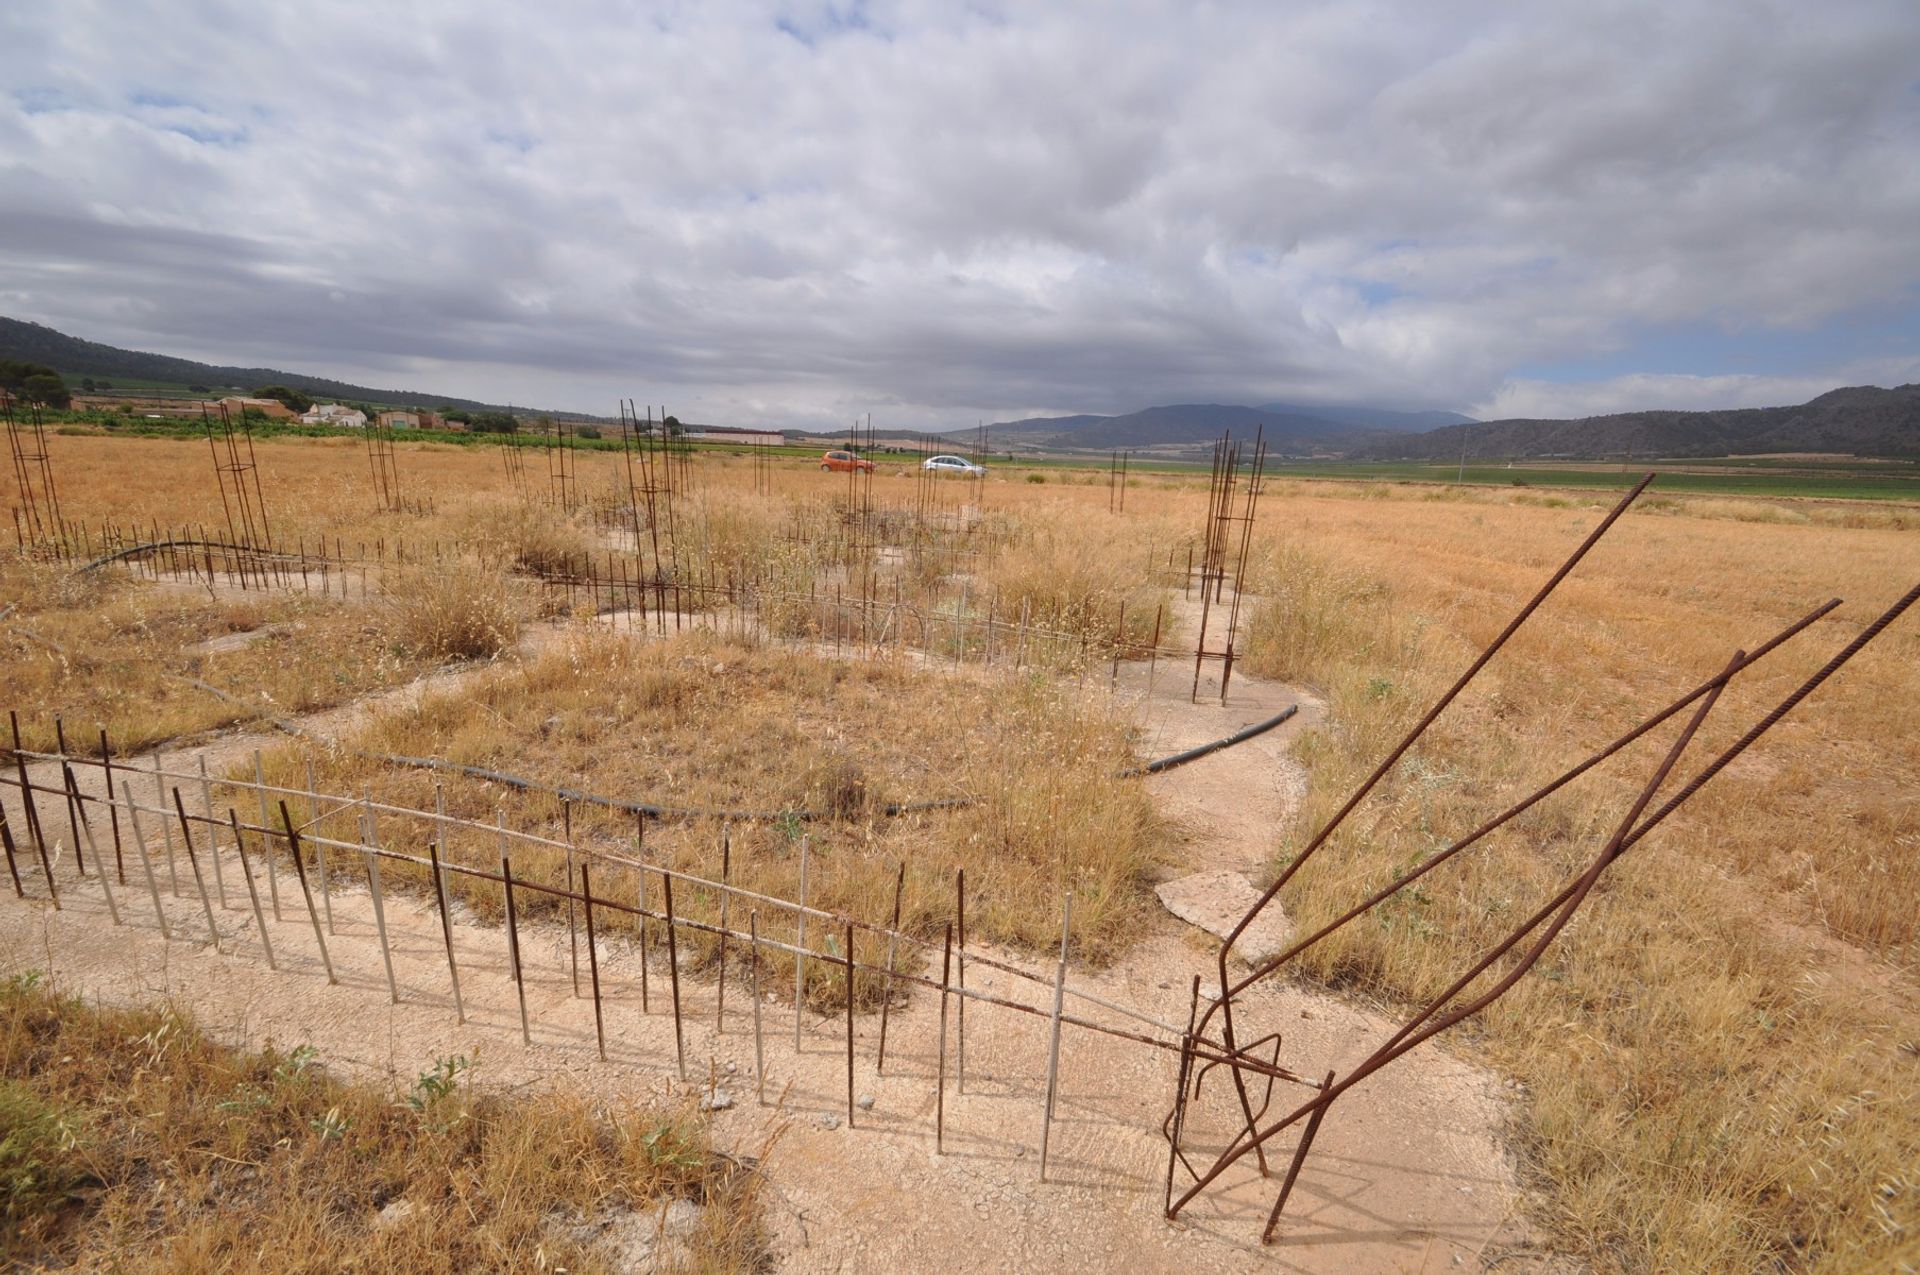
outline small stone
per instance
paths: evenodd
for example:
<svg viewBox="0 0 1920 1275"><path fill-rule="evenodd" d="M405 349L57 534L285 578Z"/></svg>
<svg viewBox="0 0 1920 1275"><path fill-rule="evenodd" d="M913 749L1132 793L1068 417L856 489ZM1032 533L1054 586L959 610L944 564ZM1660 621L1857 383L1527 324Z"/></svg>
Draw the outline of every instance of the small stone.
<svg viewBox="0 0 1920 1275"><path fill-rule="evenodd" d="M695 1232L702 1218L702 1207L690 1200L678 1198L667 1204L661 1212L660 1223L662 1231L666 1236L677 1239L683 1239Z"/></svg>
<svg viewBox="0 0 1920 1275"><path fill-rule="evenodd" d="M702 1097L699 1104L700 1109L704 1111L723 1111L732 1107L735 1101L728 1090L717 1088L709 1094Z"/></svg>
<svg viewBox="0 0 1920 1275"><path fill-rule="evenodd" d="M391 1202L379 1210L374 1226L381 1228L391 1227L407 1220L416 1212L417 1206L411 1199L401 1198Z"/></svg>
<svg viewBox="0 0 1920 1275"><path fill-rule="evenodd" d="M737 1064L731 1061L726 1063L724 1070L727 1074L731 1075L737 1073Z"/></svg>
<svg viewBox="0 0 1920 1275"><path fill-rule="evenodd" d="M858 1097L856 1105L861 1110L872 1110L875 1105L875 1099L873 1095L869 1094L865 1094Z"/></svg>
<svg viewBox="0 0 1920 1275"><path fill-rule="evenodd" d="M824 1113L816 1117L815 1122L819 1127L825 1130L836 1130L840 1127L842 1122L840 1116L830 1113Z"/></svg>
<svg viewBox="0 0 1920 1275"><path fill-rule="evenodd" d="M1156 895L1164 907L1175 916L1223 940L1262 897L1244 875L1227 869L1198 873L1156 886ZM1254 965L1281 952L1292 937L1293 927L1278 903L1272 900L1239 937L1233 950L1237 958Z"/></svg>

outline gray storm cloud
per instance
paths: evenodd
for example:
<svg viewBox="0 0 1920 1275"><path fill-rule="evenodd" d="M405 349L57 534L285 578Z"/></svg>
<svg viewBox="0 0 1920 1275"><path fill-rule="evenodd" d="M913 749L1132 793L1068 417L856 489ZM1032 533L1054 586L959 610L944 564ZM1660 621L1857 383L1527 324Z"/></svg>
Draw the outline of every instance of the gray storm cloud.
<svg viewBox="0 0 1920 1275"><path fill-rule="evenodd" d="M1153 401L1303 398L1510 411L1603 410L1652 398L1771 401L1821 377L1634 375L1560 386L1523 369L1619 348L1651 324L1797 331L1913 302L1920 265L1920 23L1911 4L1272 5L596 4L246 5L184 2L8 5L0 28L0 311L120 345L603 412L619 394L686 405L699 417L835 422L867 408L901 423L961 425L979 416L1130 409ZM1836 354L1831 377L1920 375L1920 349Z"/></svg>

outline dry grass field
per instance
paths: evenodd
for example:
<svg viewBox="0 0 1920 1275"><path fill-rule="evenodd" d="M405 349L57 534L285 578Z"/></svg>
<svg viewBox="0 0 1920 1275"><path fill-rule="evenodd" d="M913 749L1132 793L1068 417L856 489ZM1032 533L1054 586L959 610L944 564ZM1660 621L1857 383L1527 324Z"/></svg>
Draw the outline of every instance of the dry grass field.
<svg viewBox="0 0 1920 1275"><path fill-rule="evenodd" d="M684 806L822 810L832 817L733 829L737 871L788 892L798 836L809 836L824 902L878 921L890 905L889 862L908 862L907 923L928 933L944 915L951 868L965 863L983 933L1033 951L1047 946L1058 889L1073 886L1081 950L1104 960L1146 915L1166 836L1137 790L1111 774L1138 750L1097 677L926 668L907 656L851 663L814 644L699 633L645 645L582 623L531 650L556 621L511 570L606 546L591 523L519 501L494 449L403 444L399 463L427 515L377 514L358 444L285 440L258 447L276 540L438 543L445 568L376 582L368 602L212 594L110 574L79 585L31 563L5 565L4 699L34 721L63 712L72 737L158 742L246 716L180 680L186 675L299 712L476 656L495 661L457 693L368 713L344 748L318 755L327 783L430 806L434 777L372 764L351 751L437 755L595 792ZM1449 1043L1523 1084L1514 1141L1540 1228L1553 1245L1596 1271L1901 1269L1920 1260L1920 617L1908 616L1617 867L1532 976ZM1697 747L1726 743L1920 576L1920 537L1912 509L1657 496L1622 522L1281 899L1298 921L1327 917L1833 595L1847 603L1724 695ZM1299 745L1312 782L1301 820L1271 833L1276 870L1601 516L1589 495L1286 482L1269 485L1255 538L1244 654L1248 672L1310 686L1330 702L1328 724ZM1018 614L1097 638L1121 611L1130 641L1179 587L1151 569L1183 554L1200 527L1205 482L1174 476L1136 479L1124 516L1108 513L1104 477L1049 473L1042 484L993 479L977 519L992 550L946 559L905 546L887 569L904 597ZM1655 757L1644 747L1577 785L1319 952L1310 976L1348 995L1398 1008L1433 992L1596 850ZM702 457L680 511L687 556L715 573L765 571L796 596L846 580L836 544L788 530L826 524L847 479L785 468L759 493L746 462ZM62 436L53 441L69 518L221 523L204 444ZM558 803L443 777L449 810L555 828ZM649 851L712 871L720 827L710 820L649 830ZM967 808L887 821L874 805L952 795L976 799ZM189 644L270 625L273 645L195 657ZM617 458L581 455L579 486L590 497L618 486ZM575 835L613 845L631 835L622 819L580 811ZM883 470L873 500L904 507L914 480ZM271 760L282 777L304 762L306 746L291 743ZM15 635L20 620L70 653Z"/></svg>
<svg viewBox="0 0 1920 1275"><path fill-rule="evenodd" d="M506 1100L473 1091L466 1057L444 1059L400 1093L335 1078L313 1051L242 1053L214 1043L171 1009L100 1010L49 992L30 975L0 979L0 1257L29 1269L296 1272L351 1269L453 1272L488 1269L624 1270L633 1254L601 1242L600 1221L650 1240L652 1211L678 1198L703 1206L670 1269L746 1273L760 1264L751 1198L756 1179L708 1147L698 1116L681 1107L600 1109L565 1089Z"/></svg>
<svg viewBox="0 0 1920 1275"><path fill-rule="evenodd" d="M1920 1258L1920 999L1914 982L1920 942L1920 627L1908 616L1620 866L1537 971L1474 1026L1477 1046L1528 1087L1521 1149L1551 1228L1599 1268L1632 1270L1893 1269ZM1766 520L1717 500L1698 518L1686 505L1625 520L1336 840L1290 886L1286 902L1303 921L1323 918L1557 773L1829 596L1848 604L1727 692L1700 745L1727 743L1920 576L1920 537L1906 531ZM1299 491L1277 503L1249 659L1260 672L1319 685L1331 700L1330 727L1305 749L1316 781L1304 818L1279 849L1283 861L1483 645L1596 519L1599 508L1343 498ZM1314 973L1332 985L1399 1004L1435 994L1489 941L1551 894L1603 840L1665 743L1647 740L1604 780L1579 783L1423 886L1376 925L1351 927L1325 946Z"/></svg>

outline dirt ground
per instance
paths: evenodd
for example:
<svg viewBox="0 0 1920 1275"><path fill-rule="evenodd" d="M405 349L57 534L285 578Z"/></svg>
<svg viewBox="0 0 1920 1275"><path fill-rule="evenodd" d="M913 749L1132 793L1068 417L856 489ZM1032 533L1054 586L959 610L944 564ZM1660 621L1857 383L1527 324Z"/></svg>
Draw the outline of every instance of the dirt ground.
<svg viewBox="0 0 1920 1275"><path fill-rule="evenodd" d="M565 927L522 927L532 1044L524 1045L502 929L461 919L454 932L467 1021L456 1021L437 915L423 902L389 895L385 909L400 1003L391 1004L367 893L335 887L328 948L339 983L328 985L312 928L290 889L269 928L278 970L270 970L231 857L217 952L184 867L179 897L160 890L174 941L162 940L144 884L131 873L116 895L124 925L113 929L97 877L79 880L64 855L60 912L40 900L0 899L0 969L47 969L62 988L108 1004L171 1002L236 1044L314 1045L331 1065L408 1081L447 1054L476 1056L478 1083L507 1087L566 1082L606 1095L726 1093L713 1118L721 1146L766 1158L775 1264L790 1271L958 1270L1453 1271L1528 1252L1512 1166L1502 1146L1503 1088L1499 1079L1440 1049L1424 1049L1340 1102L1324 1125L1274 1246L1257 1241L1292 1143L1276 1142L1275 1182L1239 1168L1171 1224L1161 1214L1169 1150L1159 1130L1171 1103L1177 1054L1069 1027L1064 1036L1045 1183L1039 1168L1047 1037L1046 1020L976 1003L969 1008L962 1087L950 1036L943 1149L934 1148L939 997L920 991L889 1021L886 1075L876 1074L877 1015L856 1021L853 1127L849 1127L844 1019L805 1019L797 1055L789 1006L764 1000L766 1076L756 1077L752 997L730 985L724 1030L716 1030L714 984L683 979L685 1078L680 1079L663 961L653 965L651 1014L640 1010L638 955L623 942L601 943L607 1062L597 1059L591 999L574 996ZM1133 702L1148 757L1220 737L1298 702L1302 711L1280 729L1145 782L1175 831L1181 872L1224 868L1255 875L1306 786L1289 744L1322 718L1322 705L1295 689L1237 676L1223 707L1214 668L1191 704L1192 667L1122 667L1114 692ZM1068 986L1133 1008L1176 1029L1186 1018L1191 977L1210 969L1216 941L1166 915L1115 965L1097 973L1074 967ZM1287 988L1254 991L1244 1003L1245 1033L1285 1032L1281 1063L1309 1077L1351 1065L1393 1029L1384 1019L1329 997ZM1188 1118L1194 1160L1231 1137L1225 1077L1211 1078ZM244 756L266 738L237 733L205 741L210 768ZM1015 978L972 965L968 986L1013 993ZM342 730L362 709L342 709L302 723L323 735ZM996 950L983 953L1050 978L1052 968ZM1112 1022L1114 1014L1069 999L1069 1010ZM1300 1091L1275 1092L1275 1112Z"/></svg>

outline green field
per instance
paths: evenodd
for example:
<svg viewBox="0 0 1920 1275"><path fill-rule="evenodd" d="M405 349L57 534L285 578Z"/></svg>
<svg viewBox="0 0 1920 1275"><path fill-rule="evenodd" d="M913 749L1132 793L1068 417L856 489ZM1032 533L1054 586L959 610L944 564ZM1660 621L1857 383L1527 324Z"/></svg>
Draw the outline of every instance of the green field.
<svg viewBox="0 0 1920 1275"><path fill-rule="evenodd" d="M1823 499L1920 501L1920 466L1910 462L1843 461L1819 462L1687 458L1664 463L1659 460L1638 461L1629 466L1593 464L1556 467L1530 463L1467 465L1410 462L1270 464L1268 472L1279 476L1373 482L1407 482L1493 486L1624 490L1649 471L1660 473L1657 489L1666 492Z"/></svg>

